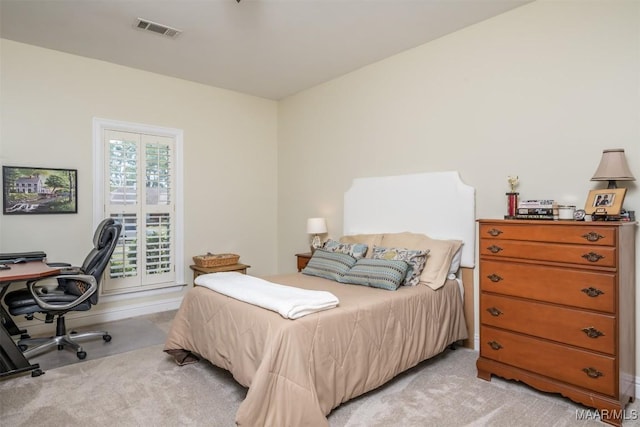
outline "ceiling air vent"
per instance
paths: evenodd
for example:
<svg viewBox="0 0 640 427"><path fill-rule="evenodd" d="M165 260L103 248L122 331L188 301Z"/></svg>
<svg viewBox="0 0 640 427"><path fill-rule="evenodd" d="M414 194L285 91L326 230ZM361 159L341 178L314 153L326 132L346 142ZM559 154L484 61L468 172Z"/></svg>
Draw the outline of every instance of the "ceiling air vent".
<svg viewBox="0 0 640 427"><path fill-rule="evenodd" d="M164 25L153 22L152 21L140 18L137 18L136 27L143 30L149 31L169 37L174 38L178 36L182 32L181 30Z"/></svg>

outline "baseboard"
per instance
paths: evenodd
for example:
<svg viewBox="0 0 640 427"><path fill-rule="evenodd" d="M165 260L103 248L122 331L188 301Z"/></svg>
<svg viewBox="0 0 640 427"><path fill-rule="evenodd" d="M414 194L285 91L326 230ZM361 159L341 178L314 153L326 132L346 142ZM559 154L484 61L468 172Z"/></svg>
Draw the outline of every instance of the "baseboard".
<svg viewBox="0 0 640 427"><path fill-rule="evenodd" d="M173 297L156 301L147 301L123 305L119 305L115 307L108 303L104 304L100 303L88 311L82 312L74 312L66 314L67 326L69 329L90 326L96 324L106 323L118 320L145 315L178 309L183 297ZM49 335L55 334L55 324L47 324L40 320L34 320L30 321L23 318L21 319L13 317L15 322L20 329L27 329L30 336ZM36 314L40 319L39 314Z"/></svg>

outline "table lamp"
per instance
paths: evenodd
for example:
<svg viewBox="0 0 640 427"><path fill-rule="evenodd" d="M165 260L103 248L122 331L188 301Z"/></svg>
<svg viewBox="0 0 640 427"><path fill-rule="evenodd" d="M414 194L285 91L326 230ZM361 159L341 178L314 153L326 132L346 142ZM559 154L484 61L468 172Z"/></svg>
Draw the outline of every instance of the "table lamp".
<svg viewBox="0 0 640 427"><path fill-rule="evenodd" d="M593 181L608 181L608 189L613 189L617 188L616 181L636 181L630 170L624 153L624 149L607 149L603 151L600 163L595 173L591 179Z"/></svg>
<svg viewBox="0 0 640 427"><path fill-rule="evenodd" d="M327 227L325 218L309 218L307 221L307 233L313 235L311 243L311 252L313 253L318 248L322 246L322 243L319 234L323 234L327 232Z"/></svg>

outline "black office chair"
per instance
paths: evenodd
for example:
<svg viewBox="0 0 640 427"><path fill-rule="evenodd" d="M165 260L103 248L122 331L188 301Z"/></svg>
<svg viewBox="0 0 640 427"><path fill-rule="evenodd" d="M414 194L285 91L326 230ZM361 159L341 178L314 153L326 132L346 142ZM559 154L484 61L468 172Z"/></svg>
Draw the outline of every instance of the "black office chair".
<svg viewBox="0 0 640 427"><path fill-rule="evenodd" d="M59 350L66 347L75 350L79 359L86 359L86 353L75 340L92 337L101 336L107 343L112 339L107 331L97 331L67 334L64 315L71 311L87 311L98 302L99 287L103 273L117 244L122 225L109 218L104 220L98 225L93 238L93 247L81 267L70 267L70 264L50 264L56 266L64 266L60 275L26 282L28 288L7 293L4 300L11 315L26 315L27 319L33 319L34 313L40 312L46 315L46 322L51 324L57 315L56 336L47 338L35 338L23 337L18 342L18 347L23 350L26 357L52 346L57 346ZM51 286L51 279L55 279L53 288ZM44 287L37 284L43 280ZM48 281L51 287L45 287Z"/></svg>

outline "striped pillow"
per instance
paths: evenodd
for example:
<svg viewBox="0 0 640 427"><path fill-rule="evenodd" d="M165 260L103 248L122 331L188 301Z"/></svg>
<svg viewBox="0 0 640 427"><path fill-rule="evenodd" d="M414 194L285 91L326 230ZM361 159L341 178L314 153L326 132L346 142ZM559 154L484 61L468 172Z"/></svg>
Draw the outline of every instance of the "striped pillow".
<svg viewBox="0 0 640 427"><path fill-rule="evenodd" d="M355 264L339 281L343 283L362 285L390 290L396 290L404 280L406 273L407 275L408 265L405 261L396 260L374 259L365 258L357 260Z"/></svg>
<svg viewBox="0 0 640 427"><path fill-rule="evenodd" d="M356 259L349 255L343 253L326 251L322 249L317 249L313 254L307 265L302 271L303 274L321 277L339 282L343 275L348 272L351 267L355 264Z"/></svg>

